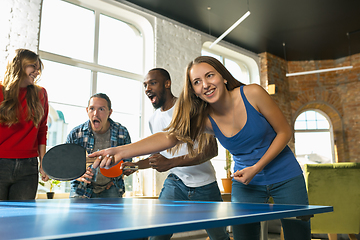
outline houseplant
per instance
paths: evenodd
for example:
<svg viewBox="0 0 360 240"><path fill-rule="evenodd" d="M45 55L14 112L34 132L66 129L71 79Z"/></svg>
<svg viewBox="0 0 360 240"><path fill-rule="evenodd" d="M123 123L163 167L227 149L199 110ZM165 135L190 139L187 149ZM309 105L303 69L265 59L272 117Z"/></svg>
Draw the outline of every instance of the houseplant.
<svg viewBox="0 0 360 240"><path fill-rule="evenodd" d="M52 199L54 198L54 194L53 190L55 186L59 186L61 182L58 180L52 179L50 179L46 182L50 184L50 188L48 193L47 191L47 197L48 199ZM43 186L47 185L49 185L42 181L39 181L39 184Z"/></svg>
<svg viewBox="0 0 360 240"><path fill-rule="evenodd" d="M228 150L226 150L226 158L225 165L224 169L226 170L226 178L223 178L222 181L223 186L224 190L224 193L231 193L232 183L231 170L232 156Z"/></svg>

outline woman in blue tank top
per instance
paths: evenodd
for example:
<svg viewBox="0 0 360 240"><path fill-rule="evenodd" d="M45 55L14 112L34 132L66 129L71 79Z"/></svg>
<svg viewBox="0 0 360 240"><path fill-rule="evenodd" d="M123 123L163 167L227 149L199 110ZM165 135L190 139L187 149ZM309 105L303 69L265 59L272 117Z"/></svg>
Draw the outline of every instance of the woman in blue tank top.
<svg viewBox="0 0 360 240"><path fill-rule="evenodd" d="M223 146L231 152L235 162L232 193L232 202L266 203L271 196L276 204L291 204L308 205L307 191L301 169L294 155L287 144L292 135L292 130L280 109L263 88L257 84L245 85L236 80L222 64L214 58L206 56L200 56L190 63L187 68L184 88L177 102L172 121L167 132L158 133L132 144L104 150L88 156L91 157L102 156L102 160L93 165L111 166L122 159L143 155L171 148L174 152L182 143L186 143L189 151L189 155L194 156L197 152L201 152L208 141L210 135L215 135ZM311 240L310 221L283 219L282 223L285 239L290 240ZM233 226L234 240L242 239L251 240L260 239L260 222ZM194 148L195 140L198 145Z"/></svg>

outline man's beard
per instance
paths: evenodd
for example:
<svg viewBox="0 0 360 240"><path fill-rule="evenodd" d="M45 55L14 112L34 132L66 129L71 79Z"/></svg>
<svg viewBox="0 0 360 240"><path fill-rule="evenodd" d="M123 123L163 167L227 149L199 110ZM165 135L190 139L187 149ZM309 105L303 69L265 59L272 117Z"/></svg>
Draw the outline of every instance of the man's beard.
<svg viewBox="0 0 360 240"><path fill-rule="evenodd" d="M156 109L160 108L164 105L165 101L165 98L163 97L161 97L157 103L153 103L153 107Z"/></svg>
<svg viewBox="0 0 360 240"><path fill-rule="evenodd" d="M165 88L158 96L157 94L158 100L158 101L159 102L155 103L152 104L155 109L157 109L163 106L166 101L165 96Z"/></svg>

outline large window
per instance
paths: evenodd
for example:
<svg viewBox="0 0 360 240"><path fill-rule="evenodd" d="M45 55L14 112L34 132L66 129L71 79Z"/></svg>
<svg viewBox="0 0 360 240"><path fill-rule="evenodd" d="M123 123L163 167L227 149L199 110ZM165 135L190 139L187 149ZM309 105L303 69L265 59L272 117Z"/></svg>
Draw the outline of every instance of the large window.
<svg viewBox="0 0 360 240"><path fill-rule="evenodd" d="M334 162L334 147L333 142L332 129L330 123L327 118L326 115L319 111L311 110L302 113L298 116L295 122L295 150L296 156L299 162L302 167L306 164L323 163L329 163Z"/></svg>
<svg viewBox="0 0 360 240"><path fill-rule="evenodd" d="M133 142L141 139L144 125L142 116L144 112L143 105L142 81L144 73L146 53L144 31L137 23L139 16L134 17L132 12L127 15L125 10L101 1L69 0L43 0L40 31L39 52L45 66L40 84L47 89L48 93L50 106L48 148L65 142L67 134L76 126L88 120L86 109L89 98L92 94L101 92L107 94L112 102L113 113L111 117L114 121L119 122L127 128ZM126 185L131 189L132 179L128 178Z"/></svg>

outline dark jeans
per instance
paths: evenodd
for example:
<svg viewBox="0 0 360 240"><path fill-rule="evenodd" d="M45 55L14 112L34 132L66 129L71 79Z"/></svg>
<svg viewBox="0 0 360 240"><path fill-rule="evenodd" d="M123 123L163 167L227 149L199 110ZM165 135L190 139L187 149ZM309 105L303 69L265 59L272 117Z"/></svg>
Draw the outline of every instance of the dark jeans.
<svg viewBox="0 0 360 240"><path fill-rule="evenodd" d="M38 163L37 156L33 158L17 159L10 159L0 158L0 200L24 200L35 199L38 185Z"/></svg>
<svg viewBox="0 0 360 240"><path fill-rule="evenodd" d="M245 185L234 180L232 186L232 196L231 201L234 202L257 203L264 203L268 202L270 195L276 204L285 204L308 205L308 198L304 178L302 174L298 176L278 183L267 185ZM281 220L284 232L284 236L286 240L310 240L311 238L310 221L306 221L289 219L283 219ZM234 240L253 240L260 239L260 223L248 223L250 224L234 225L233 228L233 232Z"/></svg>

